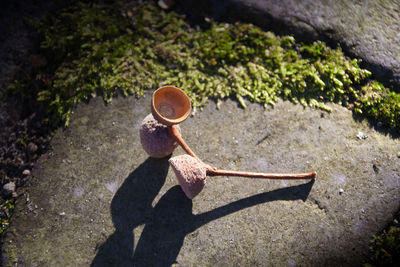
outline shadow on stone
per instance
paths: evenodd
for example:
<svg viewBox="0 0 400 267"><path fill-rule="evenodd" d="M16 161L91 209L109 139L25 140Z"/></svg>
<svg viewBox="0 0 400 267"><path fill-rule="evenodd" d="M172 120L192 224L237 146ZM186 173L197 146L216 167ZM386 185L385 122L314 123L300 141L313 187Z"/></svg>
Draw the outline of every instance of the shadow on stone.
<svg viewBox="0 0 400 267"><path fill-rule="evenodd" d="M374 118L359 114L358 114L354 112L352 114L353 119L361 124L365 119L368 123L369 127L382 134L386 136L388 136L394 139L396 139L400 138L400 130L399 130L395 128L391 128L386 125L380 125L383 123L381 123Z"/></svg>
<svg viewBox="0 0 400 267"><path fill-rule="evenodd" d="M134 266L170 266L175 262L184 241L185 236L211 221L246 208L259 204L277 200L306 200L314 182L314 180L305 184L285 188L259 194L236 201L204 213L197 215L192 214L192 201L187 198L179 186L172 187L160 200L154 208L154 215L151 221L146 224L136 248L133 259Z"/></svg>
<svg viewBox="0 0 400 267"><path fill-rule="evenodd" d="M167 176L169 165L168 161L169 157L160 159L149 158L131 173L125 180L114 196L111 205L111 212L112 218L115 228L115 232L99 247L98 252L91 265L92 266L132 266L132 261L134 240L133 229L142 224L148 224L152 216L152 202L165 182Z"/></svg>

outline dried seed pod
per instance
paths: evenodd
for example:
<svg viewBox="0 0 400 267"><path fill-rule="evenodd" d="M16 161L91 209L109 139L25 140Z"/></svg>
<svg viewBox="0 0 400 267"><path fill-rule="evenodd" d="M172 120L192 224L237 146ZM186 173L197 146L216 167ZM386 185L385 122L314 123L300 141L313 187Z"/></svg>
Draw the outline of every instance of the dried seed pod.
<svg viewBox="0 0 400 267"><path fill-rule="evenodd" d="M207 175L212 176L234 176L248 178L275 179L315 179L316 175L316 172L292 174L247 172L215 169L196 158L186 154L187 155L182 155L171 158L169 161L175 173L179 183L188 198L191 199L200 193L206 183Z"/></svg>
<svg viewBox="0 0 400 267"><path fill-rule="evenodd" d="M184 91L180 89L173 86L165 86L156 90L153 94L151 105L152 111L154 118L163 124L170 126L176 124L183 122L189 115L191 111L191 103L189 98Z"/></svg>
<svg viewBox="0 0 400 267"><path fill-rule="evenodd" d="M205 164L193 157L188 155L181 155L171 158L169 161L181 187L185 194L189 199L193 198L201 192L205 185L206 181L207 168Z"/></svg>
<svg viewBox="0 0 400 267"><path fill-rule="evenodd" d="M178 145L178 143L170 136L169 131L167 126L154 119L153 114L147 115L142 122L140 129L140 138L142 146L149 156L156 158L162 158L167 156L171 154ZM176 129L180 134L180 129L178 125L175 125Z"/></svg>

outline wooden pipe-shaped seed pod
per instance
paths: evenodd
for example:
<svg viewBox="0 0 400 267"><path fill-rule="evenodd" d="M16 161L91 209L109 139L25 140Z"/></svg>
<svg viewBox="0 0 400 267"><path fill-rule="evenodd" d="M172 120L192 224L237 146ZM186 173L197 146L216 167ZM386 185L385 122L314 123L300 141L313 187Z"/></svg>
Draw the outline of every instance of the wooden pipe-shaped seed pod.
<svg viewBox="0 0 400 267"><path fill-rule="evenodd" d="M276 179L315 179L316 175L316 172L292 174L270 173L244 172L239 171L221 170L215 169L204 163L196 158L186 154L171 158L169 161L181 187L189 199L193 199L198 194L202 191L206 183L207 175L212 176L235 176L249 178Z"/></svg>
<svg viewBox="0 0 400 267"><path fill-rule="evenodd" d="M140 128L140 138L143 149L152 157L159 158L165 157L171 154L177 146L178 144L187 149L188 147L184 142L180 134L180 130L179 125L174 125L180 123L186 119L190 113L191 109L191 103L189 97L180 89L173 86L165 86L158 89L153 93L151 105L152 114L148 115L143 121Z"/></svg>

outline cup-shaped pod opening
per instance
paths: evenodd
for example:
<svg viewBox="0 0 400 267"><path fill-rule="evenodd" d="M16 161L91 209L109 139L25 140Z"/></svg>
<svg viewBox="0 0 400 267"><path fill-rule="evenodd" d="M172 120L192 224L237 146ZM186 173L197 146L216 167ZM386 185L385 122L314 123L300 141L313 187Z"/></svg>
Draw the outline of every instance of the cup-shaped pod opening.
<svg viewBox="0 0 400 267"><path fill-rule="evenodd" d="M152 102L152 113L155 119L164 124L169 126L183 122L189 115L191 111L191 103L189 98L184 91L180 89L173 86L165 86L158 89L153 93Z"/></svg>

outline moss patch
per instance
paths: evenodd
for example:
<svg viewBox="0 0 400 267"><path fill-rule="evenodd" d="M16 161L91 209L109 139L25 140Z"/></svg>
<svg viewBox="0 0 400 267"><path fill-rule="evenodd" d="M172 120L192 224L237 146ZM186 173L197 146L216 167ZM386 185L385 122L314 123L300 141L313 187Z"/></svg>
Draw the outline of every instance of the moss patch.
<svg viewBox="0 0 400 267"><path fill-rule="evenodd" d="M13 200L5 200L0 206L0 235L8 228L10 217L15 207L15 201Z"/></svg>
<svg viewBox="0 0 400 267"><path fill-rule="evenodd" d="M44 62L36 68L35 82L40 84L38 100L45 102L48 108L50 121L53 125L68 124L72 109L80 101L87 100L96 95L101 94L106 102L110 102L115 93L143 95L144 90L156 88L168 84L180 87L191 97L194 107L202 106L209 98L219 101L227 97L234 97L245 107L245 99L265 105L273 105L279 97L307 106L330 110L324 103L333 102L346 106L355 112L376 119L393 128L400 129L400 95L389 90L376 81L370 81L371 72L359 67L360 60L347 58L340 48L333 49L320 42L309 44L297 43L292 36L279 37L270 32L266 32L253 25L239 23L233 24L213 23L209 29L201 30L188 24L183 17L174 12L165 12L150 4L127 3L122 2L112 5L78 2L76 5L34 24L43 35L41 45ZM17 83L12 85L15 90Z"/></svg>
<svg viewBox="0 0 400 267"><path fill-rule="evenodd" d="M374 237L371 243L371 256L370 263L364 265L365 267L380 266L398 266L400 259L400 228L399 224L400 216L400 212L398 212L395 217L392 223L387 228L383 233Z"/></svg>

